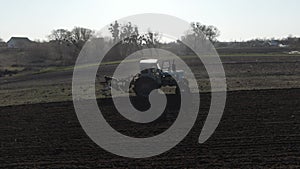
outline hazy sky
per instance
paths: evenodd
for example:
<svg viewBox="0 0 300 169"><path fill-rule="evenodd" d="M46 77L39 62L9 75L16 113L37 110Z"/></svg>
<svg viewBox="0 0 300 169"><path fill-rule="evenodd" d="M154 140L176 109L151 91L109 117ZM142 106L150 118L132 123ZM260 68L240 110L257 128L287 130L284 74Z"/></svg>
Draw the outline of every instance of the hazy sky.
<svg viewBox="0 0 300 169"><path fill-rule="evenodd" d="M189 22L196 21L215 26L221 31L221 35L218 39L222 41L239 40L246 40L254 38L274 37L278 38L287 36L291 34L295 36L300 36L300 9L300 0L203 0L152 0L148 1L138 0L44 0L0 0L1 5L0 8L1 13L0 18L0 38L6 41L12 36L26 36L33 40L38 39L46 39L46 36L51 33L51 30L60 28L71 29L75 26L79 26L88 28L98 30L107 24L117 19L127 16L142 13L160 13L172 15L183 19Z"/></svg>

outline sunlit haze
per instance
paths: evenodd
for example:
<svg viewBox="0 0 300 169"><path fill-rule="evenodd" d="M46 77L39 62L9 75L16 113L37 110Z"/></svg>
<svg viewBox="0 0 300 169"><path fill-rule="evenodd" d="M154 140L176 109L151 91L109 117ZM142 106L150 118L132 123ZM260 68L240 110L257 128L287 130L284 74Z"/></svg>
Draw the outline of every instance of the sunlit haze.
<svg viewBox="0 0 300 169"><path fill-rule="evenodd" d="M51 0L46 1L34 0L1 0L1 11L0 20L1 24L0 33L0 38L6 41L13 36L21 36L28 37L32 40L47 40L47 35L51 34L51 30L60 28L71 29L75 26L79 26L97 30L117 19L131 15L142 13L160 13L172 15L183 19L189 22L200 22L204 24L217 26L221 33L219 40L222 41L247 40L257 38L282 38L291 35L296 36L300 36L300 24L298 21L300 17L299 7L300 1L296 0L288 0L284 1L276 0L267 0L263 1L259 0L242 0L210 1L192 0L188 1L170 0L163 1L159 0L144 1L138 0L116 1L118 0L89 0L85 1L73 0Z"/></svg>

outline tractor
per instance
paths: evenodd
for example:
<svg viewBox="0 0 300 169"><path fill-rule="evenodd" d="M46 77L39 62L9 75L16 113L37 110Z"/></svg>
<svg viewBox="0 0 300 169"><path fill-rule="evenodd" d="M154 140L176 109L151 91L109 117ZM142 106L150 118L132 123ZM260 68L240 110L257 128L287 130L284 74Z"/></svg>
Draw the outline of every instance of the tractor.
<svg viewBox="0 0 300 169"><path fill-rule="evenodd" d="M180 94L180 92L190 92L189 87L188 80L185 78L183 70L176 70L175 61L166 60L162 62L161 67L159 64L158 59L144 59L139 61L140 72L131 78L127 78L122 80L111 77L105 77L107 84L117 90L125 90L123 86L129 86L129 91L133 91L137 96L148 97L151 91L165 87L175 87L175 94ZM114 85L110 84L114 83ZM178 87L181 86L181 88Z"/></svg>

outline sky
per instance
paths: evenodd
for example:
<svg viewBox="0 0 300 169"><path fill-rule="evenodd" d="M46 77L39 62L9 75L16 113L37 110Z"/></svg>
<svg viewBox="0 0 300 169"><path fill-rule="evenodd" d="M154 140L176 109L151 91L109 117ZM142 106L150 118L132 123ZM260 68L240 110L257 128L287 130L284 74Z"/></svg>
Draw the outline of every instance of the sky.
<svg viewBox="0 0 300 169"><path fill-rule="evenodd" d="M4 41L8 41L10 37L15 36L28 37L32 40L47 40L47 35L49 35L53 29L57 29L61 28L70 30L75 26L85 27L95 30L99 30L106 25L118 19L128 16L143 13L161 13L175 16L190 22L199 22L206 25L214 25L220 30L221 34L218 40L223 41L237 41L248 40L256 38L283 38L289 35L300 36L300 9L300 0L203 0L139 0L42 0L0 0L0 36Z"/></svg>

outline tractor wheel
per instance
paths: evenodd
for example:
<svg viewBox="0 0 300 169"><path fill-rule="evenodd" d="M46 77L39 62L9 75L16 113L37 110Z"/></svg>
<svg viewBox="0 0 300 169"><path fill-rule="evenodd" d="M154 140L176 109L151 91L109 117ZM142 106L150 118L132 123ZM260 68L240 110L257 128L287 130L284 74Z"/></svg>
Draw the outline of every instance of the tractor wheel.
<svg viewBox="0 0 300 169"><path fill-rule="evenodd" d="M133 89L137 96L148 97L152 90L160 88L159 87L159 86L154 79L147 77L142 77L138 78L134 83L134 85Z"/></svg>

